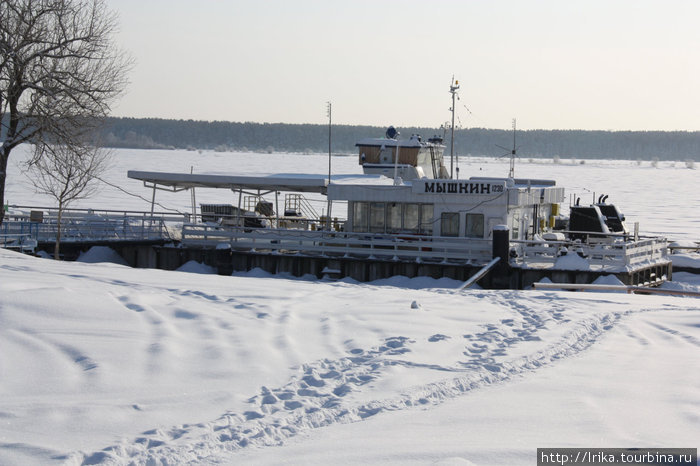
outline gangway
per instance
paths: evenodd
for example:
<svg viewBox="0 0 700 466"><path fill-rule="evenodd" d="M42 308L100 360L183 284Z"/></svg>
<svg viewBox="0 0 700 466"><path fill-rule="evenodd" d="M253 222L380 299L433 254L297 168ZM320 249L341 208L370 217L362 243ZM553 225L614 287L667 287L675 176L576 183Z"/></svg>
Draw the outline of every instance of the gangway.
<svg viewBox="0 0 700 466"><path fill-rule="evenodd" d="M61 242L96 242L163 241L172 240L171 231L179 230L180 226L189 220L189 215L167 213L153 214L141 211L96 210L91 209L65 209L62 214L60 224ZM5 239L3 246L11 238L29 236L38 243L54 243L59 232L58 210L52 207L22 206L12 205L3 222L0 232Z"/></svg>

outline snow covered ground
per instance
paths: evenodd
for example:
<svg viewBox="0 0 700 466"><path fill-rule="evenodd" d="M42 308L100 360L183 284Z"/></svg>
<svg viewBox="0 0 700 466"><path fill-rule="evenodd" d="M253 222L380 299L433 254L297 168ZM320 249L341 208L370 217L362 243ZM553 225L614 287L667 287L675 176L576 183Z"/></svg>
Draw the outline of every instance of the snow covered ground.
<svg viewBox="0 0 700 466"><path fill-rule="evenodd" d="M535 464L537 447L697 447L700 436L700 301L692 298L573 292L456 290L460 283L448 280L395 278L367 284L272 277L256 271L231 277L213 275L208 268L190 262L177 272L136 269L113 263L107 250L95 250L70 264L0 250L0 464L427 464ZM644 231L670 232L677 240L695 240L697 218L692 217L700 201L694 186L695 171L679 166L640 166L632 162L588 162L584 165L523 163L515 169L519 176L549 177L610 195ZM126 169L189 171L189 165L203 164L202 171L265 173L274 165L276 171L302 172L315 163L323 174L324 157L286 154L200 154L189 152L120 151L108 179L130 192L150 193L125 178ZM111 187L83 205L147 210L148 203ZM17 179L8 187L10 203L29 205L45 203ZM482 165L461 163L462 170L490 176L507 173L507 161L484 160ZM677 273L675 286L700 292L700 278ZM170 208L189 209L189 194L159 197ZM356 171L356 158L339 158L337 165ZM211 194L197 192L200 203Z"/></svg>

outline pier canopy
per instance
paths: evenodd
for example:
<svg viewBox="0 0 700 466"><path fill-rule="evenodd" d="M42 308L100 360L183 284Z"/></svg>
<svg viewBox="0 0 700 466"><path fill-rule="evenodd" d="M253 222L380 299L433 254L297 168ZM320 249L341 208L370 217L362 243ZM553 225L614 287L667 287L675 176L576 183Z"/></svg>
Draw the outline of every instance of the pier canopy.
<svg viewBox="0 0 700 466"><path fill-rule="evenodd" d="M328 179L317 175L290 174L266 176L241 176L158 172L136 171L131 170L126 174L129 178L141 180L147 185L168 187L177 190L203 187L210 188L220 188L236 190L257 190L278 191L311 192L325 194L327 189Z"/></svg>

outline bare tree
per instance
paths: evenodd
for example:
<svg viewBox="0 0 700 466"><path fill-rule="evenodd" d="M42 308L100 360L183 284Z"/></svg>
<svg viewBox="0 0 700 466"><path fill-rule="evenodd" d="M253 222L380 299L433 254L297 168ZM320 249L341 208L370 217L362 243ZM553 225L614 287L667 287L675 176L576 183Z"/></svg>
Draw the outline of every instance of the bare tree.
<svg viewBox="0 0 700 466"><path fill-rule="evenodd" d="M114 45L113 38L117 23L115 14L107 9L105 0L1 0L0 8L0 206L4 205L6 168L11 151L20 144L31 141L39 148L32 163L47 154L46 149L51 145L71 151L76 155L82 153L83 142L109 113L111 103L124 91L127 83L126 76L132 64L131 58ZM0 224L4 216L4 209L0 209Z"/></svg>
<svg viewBox="0 0 700 466"><path fill-rule="evenodd" d="M32 183L38 192L49 195L55 199L58 205L57 228L54 256L57 261L59 259L60 245L62 234L62 221L65 208L73 201L90 197L97 191L99 178L107 168L108 150L89 143L80 144L74 139L71 145L43 144L36 144L34 156L28 163L28 174Z"/></svg>

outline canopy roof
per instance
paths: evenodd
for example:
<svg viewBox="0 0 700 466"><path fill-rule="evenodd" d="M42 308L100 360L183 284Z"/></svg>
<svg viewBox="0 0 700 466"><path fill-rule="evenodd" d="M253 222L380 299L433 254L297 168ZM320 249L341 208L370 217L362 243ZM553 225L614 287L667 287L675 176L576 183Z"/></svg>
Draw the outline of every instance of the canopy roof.
<svg viewBox="0 0 700 466"><path fill-rule="evenodd" d="M423 141L414 136L409 139L402 139L402 140L382 138L365 138L358 141L355 145L357 147L363 146L378 147L396 147L397 145L402 148L413 147L417 148L433 146L440 147L445 147L440 144L436 144L428 141Z"/></svg>
<svg viewBox="0 0 700 466"><path fill-rule="evenodd" d="M129 178L141 180L145 183L169 187L175 189L185 189L197 187L222 188L237 190L249 190L284 191L326 193L328 182L327 178L318 176L296 175L250 176L241 176L156 172L135 171L130 170L127 174Z"/></svg>

